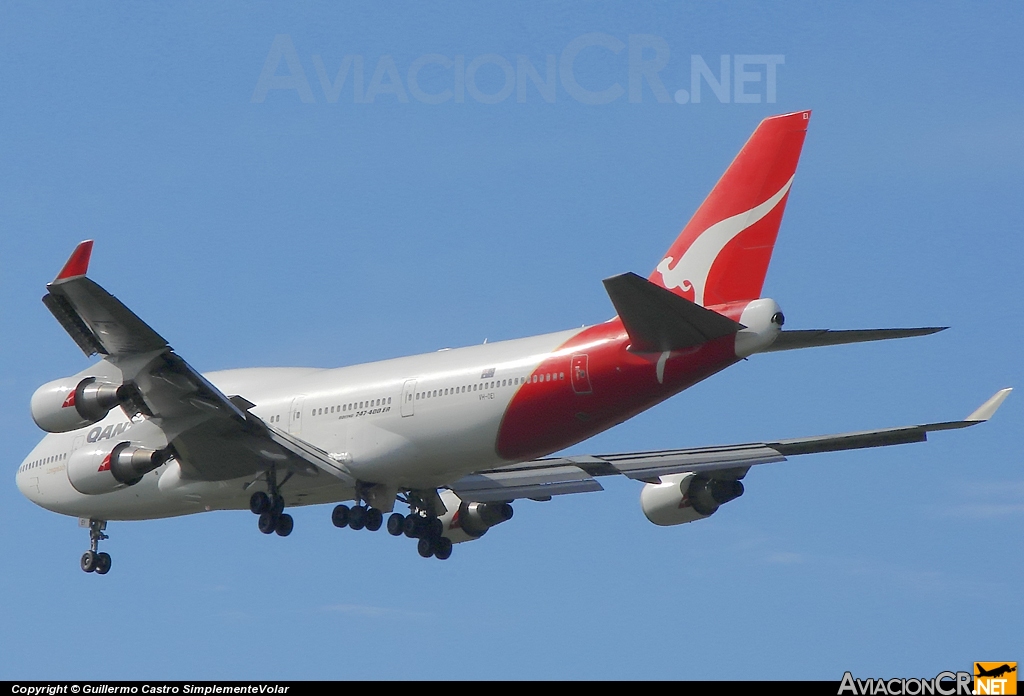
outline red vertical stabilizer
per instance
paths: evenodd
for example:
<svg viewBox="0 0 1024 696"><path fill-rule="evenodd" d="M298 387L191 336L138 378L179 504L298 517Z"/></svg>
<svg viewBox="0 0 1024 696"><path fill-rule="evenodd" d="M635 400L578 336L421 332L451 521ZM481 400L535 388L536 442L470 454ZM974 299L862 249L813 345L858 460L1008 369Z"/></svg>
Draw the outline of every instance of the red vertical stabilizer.
<svg viewBox="0 0 1024 696"><path fill-rule="evenodd" d="M759 298L805 137L810 110L766 118L762 121L648 279L702 306L714 305Z"/></svg>

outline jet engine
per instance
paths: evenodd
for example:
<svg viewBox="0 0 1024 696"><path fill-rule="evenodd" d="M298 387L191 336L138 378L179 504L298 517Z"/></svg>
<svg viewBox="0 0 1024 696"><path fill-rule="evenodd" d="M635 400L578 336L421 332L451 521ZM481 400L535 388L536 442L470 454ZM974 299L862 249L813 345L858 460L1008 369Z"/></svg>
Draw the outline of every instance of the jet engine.
<svg viewBox="0 0 1024 696"><path fill-rule="evenodd" d="M129 441L115 444L106 442L97 444L89 444L74 451L68 460L67 473L72 486L81 493L92 495L106 493L138 483L145 474L159 467L169 459L170 453L169 449L157 450L132 445Z"/></svg>
<svg viewBox="0 0 1024 696"><path fill-rule="evenodd" d="M686 523L705 518L716 512L719 506L742 495L744 490L743 484L739 480L729 479L715 479L703 474L686 473L662 476L660 484L646 484L640 495L641 507L646 517L653 523L660 526L668 526Z"/></svg>
<svg viewBox="0 0 1024 696"><path fill-rule="evenodd" d="M62 433L88 426L105 418L110 410L124 401L127 396L127 387L99 381L94 377L87 377L76 382L74 378L66 378L50 382L37 389L31 400L31 413L34 421L43 430L52 433Z"/></svg>
<svg viewBox="0 0 1024 696"><path fill-rule="evenodd" d="M513 507L507 502L490 502L486 503L462 501L453 491L446 490L439 493L448 511L439 518L443 526L443 535L455 543L469 541L480 538L492 527L511 519L513 515Z"/></svg>

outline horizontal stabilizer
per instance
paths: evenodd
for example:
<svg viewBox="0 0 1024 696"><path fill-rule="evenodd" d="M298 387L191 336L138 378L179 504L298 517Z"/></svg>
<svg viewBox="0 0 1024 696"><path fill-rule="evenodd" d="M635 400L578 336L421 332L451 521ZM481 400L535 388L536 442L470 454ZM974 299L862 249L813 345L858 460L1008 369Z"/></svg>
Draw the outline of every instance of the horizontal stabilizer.
<svg viewBox="0 0 1024 696"><path fill-rule="evenodd" d="M946 329L947 327L924 327L922 328L897 329L833 330L822 329L812 330L782 330L770 347L766 348L762 352L782 351L814 347L837 345L929 335Z"/></svg>
<svg viewBox="0 0 1024 696"><path fill-rule="evenodd" d="M743 329L743 325L656 285L631 272L603 280L610 298L631 340L630 350L634 352L662 352L687 348L703 344L715 339L734 334Z"/></svg>

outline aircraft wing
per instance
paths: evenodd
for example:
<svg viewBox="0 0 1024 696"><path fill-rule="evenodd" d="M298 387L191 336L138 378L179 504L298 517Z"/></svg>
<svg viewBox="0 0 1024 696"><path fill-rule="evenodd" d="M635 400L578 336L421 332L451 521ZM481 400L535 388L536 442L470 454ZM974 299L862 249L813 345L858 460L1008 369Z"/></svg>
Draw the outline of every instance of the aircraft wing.
<svg viewBox="0 0 1024 696"><path fill-rule="evenodd" d="M47 286L48 293L42 300L87 356L99 354L120 371L129 394L122 407L134 421L146 419L157 425L174 448L186 477L199 480L223 480L257 474L270 468L311 475L323 470L354 486L354 480L342 466L323 451L268 424L248 411L254 405L240 396L226 396L175 353L169 344L126 306L86 276L93 241L85 241L78 246L56 279Z"/></svg>
<svg viewBox="0 0 1024 696"><path fill-rule="evenodd" d="M785 461L789 456L921 442L926 441L929 432L969 427L988 420L1012 390L1008 388L998 392L963 420L755 443L670 450L545 458L478 472L455 481L450 487L464 500L480 502L508 501L518 498L547 499L554 495L603 490L596 477L611 475L623 475L640 481L658 483L660 476L688 472L710 473L717 478L741 479L752 465Z"/></svg>

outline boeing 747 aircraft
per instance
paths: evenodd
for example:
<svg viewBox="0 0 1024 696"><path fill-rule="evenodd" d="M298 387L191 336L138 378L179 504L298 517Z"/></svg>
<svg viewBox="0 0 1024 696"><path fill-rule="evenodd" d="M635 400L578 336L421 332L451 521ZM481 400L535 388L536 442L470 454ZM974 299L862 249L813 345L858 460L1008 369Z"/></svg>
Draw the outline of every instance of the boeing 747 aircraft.
<svg viewBox="0 0 1024 696"><path fill-rule="evenodd" d="M601 324L562 332L335 369L249 368L200 374L172 349L165 339L86 275L94 243L82 242L47 289L43 302L86 355L101 358L79 374L42 385L31 398L32 418L46 434L17 470L17 486L31 501L51 511L80 518L92 543L80 560L83 571L107 574L112 559L98 547L109 521L153 519L213 510L252 510L261 533L288 536L294 525L288 507L334 503L331 519L336 526L377 531L384 523L389 534L416 539L420 556L448 559L454 543L474 540L513 516L513 501L602 490L599 478L618 474L642 482L641 510L654 525L675 525L704 519L745 492L742 480L751 466L779 462L793 455L920 442L932 431L962 428L987 420L1011 391L1004 388L964 420L833 435L700 448L578 456L551 455L618 424L749 356L764 352L925 335L942 329L786 330L780 305L760 294L806 133L810 111L770 117L762 122L648 278L627 272L603 281L617 316Z"/></svg>

